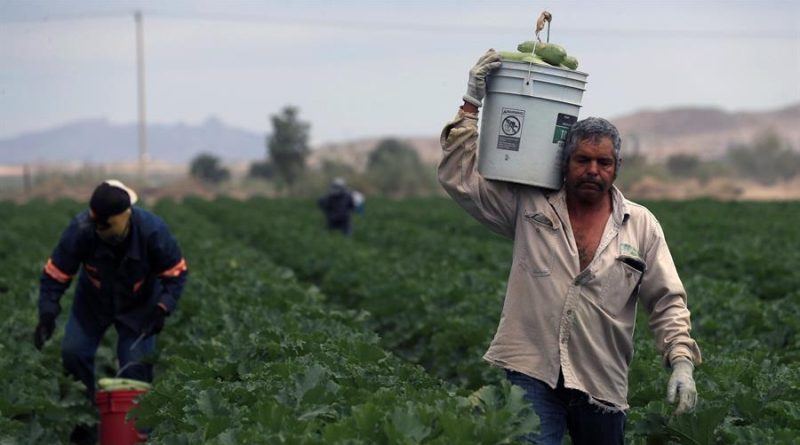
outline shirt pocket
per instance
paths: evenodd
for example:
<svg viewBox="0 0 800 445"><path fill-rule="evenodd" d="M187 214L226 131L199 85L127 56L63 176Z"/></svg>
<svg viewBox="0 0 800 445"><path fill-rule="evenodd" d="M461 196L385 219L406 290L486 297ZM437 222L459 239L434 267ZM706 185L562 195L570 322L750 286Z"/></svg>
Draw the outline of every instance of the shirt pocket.
<svg viewBox="0 0 800 445"><path fill-rule="evenodd" d="M555 254L555 244L557 239L558 227L555 221L546 214L539 212L530 211L524 214L525 224L525 235L520 246L520 255L518 259L520 265L526 272L535 277L547 276L551 274L552 265Z"/></svg>
<svg viewBox="0 0 800 445"><path fill-rule="evenodd" d="M646 263L641 259L637 257L623 254L618 256L611 266L611 269L607 275L601 293L601 305L603 309L613 316L619 315L625 308L628 304L638 293L642 278L646 268Z"/></svg>

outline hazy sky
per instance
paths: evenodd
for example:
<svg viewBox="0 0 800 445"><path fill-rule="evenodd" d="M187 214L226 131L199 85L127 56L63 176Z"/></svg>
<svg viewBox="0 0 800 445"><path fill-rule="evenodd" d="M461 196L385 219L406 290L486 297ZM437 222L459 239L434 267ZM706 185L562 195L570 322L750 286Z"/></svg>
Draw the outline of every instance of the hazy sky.
<svg viewBox="0 0 800 445"><path fill-rule="evenodd" d="M148 122L197 124L214 114L230 125L261 132L269 131L269 116L289 103L300 107L301 117L311 122L314 143L378 135L434 136L460 105L470 67L488 47L512 51L520 41L532 38L535 19L544 8L553 14L550 42L559 43L580 60L580 70L590 73L581 116L613 117L643 109L661 109L677 106L715 106L729 111L773 109L800 101L800 1L668 1L664 0L508 1L353 1L16 1L0 0L0 139L55 126L77 119L105 117L116 123L133 123L137 119L134 9L144 14Z"/></svg>

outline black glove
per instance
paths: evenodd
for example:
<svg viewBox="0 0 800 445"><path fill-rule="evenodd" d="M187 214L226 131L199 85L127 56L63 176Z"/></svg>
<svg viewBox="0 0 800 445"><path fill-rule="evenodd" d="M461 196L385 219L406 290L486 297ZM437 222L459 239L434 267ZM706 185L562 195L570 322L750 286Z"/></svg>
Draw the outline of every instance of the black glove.
<svg viewBox="0 0 800 445"><path fill-rule="evenodd" d="M34 344L37 349L41 350L45 342L50 339L55 329L55 316L51 314L40 314L39 321L36 327L34 335Z"/></svg>
<svg viewBox="0 0 800 445"><path fill-rule="evenodd" d="M143 325L142 334L148 336L160 333L164 326L166 318L168 314L161 306L156 306L150 314L147 319Z"/></svg>

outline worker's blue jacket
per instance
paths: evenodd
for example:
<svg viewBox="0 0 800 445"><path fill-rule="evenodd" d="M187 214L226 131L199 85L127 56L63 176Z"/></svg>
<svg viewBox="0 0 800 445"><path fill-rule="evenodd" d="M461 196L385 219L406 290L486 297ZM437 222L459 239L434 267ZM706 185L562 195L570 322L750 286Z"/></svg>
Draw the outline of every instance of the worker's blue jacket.
<svg viewBox="0 0 800 445"><path fill-rule="evenodd" d="M116 257L112 247L101 241L86 210L72 220L46 264L42 273L39 299L39 313L57 316L61 310L59 300L68 287L74 275L80 271L73 307L74 314L85 328L104 328L113 322L119 322L138 332L156 305L161 304L170 314L175 308L186 281L187 266L176 241L161 218L145 210L136 207L132 208L129 244L123 258Z"/></svg>

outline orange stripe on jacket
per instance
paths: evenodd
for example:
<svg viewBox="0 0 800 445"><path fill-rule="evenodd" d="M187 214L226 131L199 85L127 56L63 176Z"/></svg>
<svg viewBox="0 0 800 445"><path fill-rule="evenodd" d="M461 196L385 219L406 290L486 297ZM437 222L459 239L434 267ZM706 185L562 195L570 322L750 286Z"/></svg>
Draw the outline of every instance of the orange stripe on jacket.
<svg viewBox="0 0 800 445"><path fill-rule="evenodd" d="M44 271L48 276L61 283L66 283L71 280L72 276L64 272L57 267L53 262L51 258L49 258L45 266Z"/></svg>
<svg viewBox="0 0 800 445"><path fill-rule="evenodd" d="M182 258L177 264L170 268L160 273L159 276L164 277L177 277L188 269L185 259Z"/></svg>
<svg viewBox="0 0 800 445"><path fill-rule="evenodd" d="M90 275L87 275L88 278L92 284L94 286L98 289L102 288L101 287L101 282Z"/></svg>

